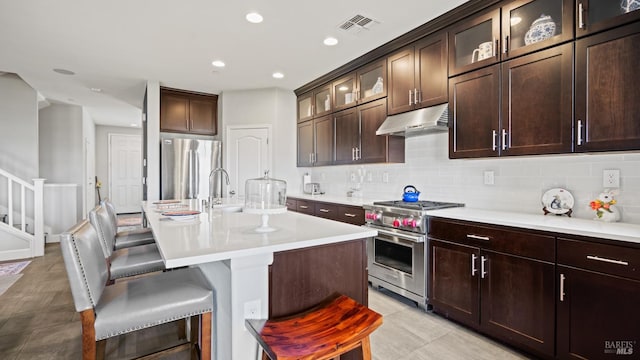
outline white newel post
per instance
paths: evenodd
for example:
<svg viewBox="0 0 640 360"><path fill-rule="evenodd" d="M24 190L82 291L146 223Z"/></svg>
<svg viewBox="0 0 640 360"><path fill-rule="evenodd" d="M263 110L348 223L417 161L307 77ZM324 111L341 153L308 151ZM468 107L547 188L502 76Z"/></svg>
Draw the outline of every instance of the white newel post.
<svg viewBox="0 0 640 360"><path fill-rule="evenodd" d="M44 183L46 179L42 179L33 179L34 185L34 241L32 249L33 256L44 256L44 206L43 202L44 192Z"/></svg>

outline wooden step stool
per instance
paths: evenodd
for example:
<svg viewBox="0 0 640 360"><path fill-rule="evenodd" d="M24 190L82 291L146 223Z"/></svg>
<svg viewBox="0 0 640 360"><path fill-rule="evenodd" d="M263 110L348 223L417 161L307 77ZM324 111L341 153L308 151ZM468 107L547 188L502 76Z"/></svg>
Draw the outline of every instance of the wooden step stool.
<svg viewBox="0 0 640 360"><path fill-rule="evenodd" d="M382 316L374 311L346 296L341 295L332 298L307 311L284 318L268 320L246 320L245 326L257 340L263 349L262 359L281 360L325 360L337 358L342 354L361 346L363 354L363 360L371 360L371 352L369 335L382 324Z"/></svg>

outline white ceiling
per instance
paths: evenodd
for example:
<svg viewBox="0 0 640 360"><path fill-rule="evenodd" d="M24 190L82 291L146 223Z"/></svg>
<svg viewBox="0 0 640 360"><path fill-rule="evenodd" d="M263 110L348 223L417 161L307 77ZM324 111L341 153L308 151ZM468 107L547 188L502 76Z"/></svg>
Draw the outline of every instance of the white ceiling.
<svg viewBox="0 0 640 360"><path fill-rule="evenodd" d="M60 102L85 106L97 124L124 126L139 122L142 98L147 80L158 81L164 86L218 94L224 91L276 87L293 90L465 2L465 0L403 0L399 1L343 0L308 1L302 0L189 0L185 1L167 0L0 0L0 72L14 72L20 76L50 102ZM362 14L381 22L370 29L355 34L338 29L337 25L357 14ZM245 20L245 14L256 10L264 16L264 23L252 24ZM341 42L329 48L321 43L326 36L334 36ZM213 59L221 59L228 65L219 71L210 64ZM68 69L76 73L73 77L52 72L54 68ZM284 73L284 79L274 79L271 75L275 70ZM101 88L101 93L92 92L90 88Z"/></svg>

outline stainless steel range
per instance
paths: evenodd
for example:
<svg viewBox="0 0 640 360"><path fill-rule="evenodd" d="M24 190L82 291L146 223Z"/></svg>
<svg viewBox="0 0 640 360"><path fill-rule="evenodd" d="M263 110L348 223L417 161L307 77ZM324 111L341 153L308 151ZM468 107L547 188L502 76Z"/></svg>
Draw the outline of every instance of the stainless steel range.
<svg viewBox="0 0 640 360"><path fill-rule="evenodd" d="M427 201L410 202L398 201L387 201L385 202L375 202L371 205L364 205L366 226L378 230L378 236L370 239L367 245L368 261L368 279L375 288L382 287L406 297L414 301L422 308L426 308L427 300L427 288L428 270L426 266L428 256L426 242L428 230L426 211L431 210L464 206L464 204Z"/></svg>

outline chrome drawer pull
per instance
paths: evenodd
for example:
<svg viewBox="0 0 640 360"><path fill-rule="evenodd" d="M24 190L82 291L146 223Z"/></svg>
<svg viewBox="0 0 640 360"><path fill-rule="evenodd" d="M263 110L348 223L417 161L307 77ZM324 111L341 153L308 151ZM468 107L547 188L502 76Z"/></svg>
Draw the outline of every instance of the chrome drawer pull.
<svg viewBox="0 0 640 360"><path fill-rule="evenodd" d="M356 215L354 214L348 213L343 214L348 217L356 217Z"/></svg>
<svg viewBox="0 0 640 360"><path fill-rule="evenodd" d="M564 284L565 278L564 274L560 274L560 297L559 299L562 303L564 300L565 293L564 290Z"/></svg>
<svg viewBox="0 0 640 360"><path fill-rule="evenodd" d="M299 205L300 208L303 209L308 209L308 206L303 205Z"/></svg>
<svg viewBox="0 0 640 360"><path fill-rule="evenodd" d="M580 30L585 28L584 17L584 8L583 3L579 3L578 6L578 20Z"/></svg>
<svg viewBox="0 0 640 360"><path fill-rule="evenodd" d="M466 234L467 238L480 240L489 241L490 241L490 238L486 236L481 236L470 234Z"/></svg>
<svg viewBox="0 0 640 360"><path fill-rule="evenodd" d="M331 211L327 209L321 209L323 208L319 209L319 211L324 213L328 213Z"/></svg>
<svg viewBox="0 0 640 360"><path fill-rule="evenodd" d="M603 262L621 265L628 266L628 262L624 261L611 259L605 258L600 257L596 256L587 255L586 258L590 260L600 261Z"/></svg>

